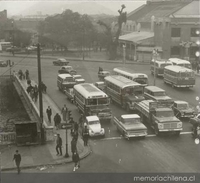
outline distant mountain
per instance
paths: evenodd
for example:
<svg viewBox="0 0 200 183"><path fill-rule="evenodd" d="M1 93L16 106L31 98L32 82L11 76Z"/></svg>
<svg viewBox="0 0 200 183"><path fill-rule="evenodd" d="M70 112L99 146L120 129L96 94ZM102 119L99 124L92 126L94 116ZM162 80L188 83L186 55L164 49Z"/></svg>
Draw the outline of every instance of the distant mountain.
<svg viewBox="0 0 200 183"><path fill-rule="evenodd" d="M22 12L20 12L20 14L25 15L35 15L39 13L43 14L44 15L49 15L58 14L62 13L65 9L69 9L73 11L73 12L77 12L81 14L85 14L92 15L97 14L116 15L116 13L111 10L110 9L103 6L94 2L87 2L71 3L63 1L57 1L59 2L53 1L47 1L41 2L42 1L38 2L31 7Z"/></svg>

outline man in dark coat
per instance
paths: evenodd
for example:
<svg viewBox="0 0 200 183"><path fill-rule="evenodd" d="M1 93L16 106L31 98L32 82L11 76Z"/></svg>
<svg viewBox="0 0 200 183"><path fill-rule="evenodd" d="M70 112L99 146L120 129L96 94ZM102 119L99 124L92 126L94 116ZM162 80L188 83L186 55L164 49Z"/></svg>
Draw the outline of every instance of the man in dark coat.
<svg viewBox="0 0 200 183"><path fill-rule="evenodd" d="M56 145L56 149L57 155L61 155L62 157L62 137L61 139L60 134L57 134Z"/></svg>
<svg viewBox="0 0 200 183"><path fill-rule="evenodd" d="M25 73L26 80L30 79L29 78L29 70L26 70Z"/></svg>
<svg viewBox="0 0 200 183"><path fill-rule="evenodd" d="M82 134L83 139L84 143L84 146L87 146L88 144L89 132L87 126L85 126L85 127Z"/></svg>
<svg viewBox="0 0 200 183"><path fill-rule="evenodd" d="M56 115L54 117L54 121L57 131L59 128L59 126L61 122L61 117L57 112Z"/></svg>
<svg viewBox="0 0 200 183"><path fill-rule="evenodd" d="M52 111L49 105L47 109L46 110L46 111L48 118L48 119L51 124L51 119Z"/></svg>
<svg viewBox="0 0 200 183"><path fill-rule="evenodd" d="M73 155L77 150L76 144L77 146L77 141L73 138L71 142L71 151Z"/></svg>
<svg viewBox="0 0 200 183"><path fill-rule="evenodd" d="M13 161L15 161L17 167L18 175L20 172L20 166L21 160L21 156L18 151L17 149L15 155L14 153Z"/></svg>
<svg viewBox="0 0 200 183"><path fill-rule="evenodd" d="M72 155L72 159L75 164L74 165L73 171L74 171L79 168L80 168L80 158L77 152L76 152Z"/></svg>

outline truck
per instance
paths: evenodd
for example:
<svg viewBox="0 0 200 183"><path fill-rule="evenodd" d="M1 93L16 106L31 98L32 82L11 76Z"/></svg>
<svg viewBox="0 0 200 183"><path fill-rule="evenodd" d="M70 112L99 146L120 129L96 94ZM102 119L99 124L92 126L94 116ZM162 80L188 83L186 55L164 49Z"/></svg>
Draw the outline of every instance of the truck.
<svg viewBox="0 0 200 183"><path fill-rule="evenodd" d="M144 100L140 102L135 104L135 107L139 114L143 123L147 121L154 130L156 135L159 135L160 133L167 132L173 132L177 135L179 135L182 130L182 122L176 117L175 116L170 103L166 102L158 102L151 100Z"/></svg>
<svg viewBox="0 0 200 183"><path fill-rule="evenodd" d="M121 115L120 118L115 117L114 116L113 121L116 126L117 130L121 132L124 137L128 139L132 137L145 137L147 134L147 127L142 123L139 115L137 114L124 114L126 115Z"/></svg>

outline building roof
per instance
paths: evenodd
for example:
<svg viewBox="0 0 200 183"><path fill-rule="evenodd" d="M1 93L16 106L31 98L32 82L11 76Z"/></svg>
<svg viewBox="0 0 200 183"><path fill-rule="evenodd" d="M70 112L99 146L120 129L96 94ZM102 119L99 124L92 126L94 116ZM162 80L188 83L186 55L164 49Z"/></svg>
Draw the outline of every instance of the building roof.
<svg viewBox="0 0 200 183"><path fill-rule="evenodd" d="M146 5L144 5L138 8L132 12L128 14L127 19L139 22L151 22L151 18L152 16L161 18L168 17L172 14L176 12L181 9L192 1L192 0L183 1L179 0L162 0L150 1L148 0Z"/></svg>
<svg viewBox="0 0 200 183"><path fill-rule="evenodd" d="M144 40L149 38L153 38L154 37L154 33L152 32L133 32L128 34L120 36L119 39L119 40L124 41L129 41L134 43L138 43L138 44L142 42Z"/></svg>
<svg viewBox="0 0 200 183"><path fill-rule="evenodd" d="M200 17L200 11L199 6L200 8L200 2L198 1L194 1L192 2L179 10L173 14L173 18L174 17L190 18L188 17L192 18L196 18Z"/></svg>

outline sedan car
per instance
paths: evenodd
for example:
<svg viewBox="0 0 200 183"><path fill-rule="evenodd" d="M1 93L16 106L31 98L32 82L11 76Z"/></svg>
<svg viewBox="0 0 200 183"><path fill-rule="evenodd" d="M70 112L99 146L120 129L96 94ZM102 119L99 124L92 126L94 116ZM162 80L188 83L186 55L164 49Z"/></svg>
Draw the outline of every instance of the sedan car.
<svg viewBox="0 0 200 183"><path fill-rule="evenodd" d="M189 106L188 102L184 101L174 101L172 107L173 110L176 117L179 118L190 118L194 117L195 113L195 110L191 107Z"/></svg>
<svg viewBox="0 0 200 183"><path fill-rule="evenodd" d="M86 119L86 123L89 130L89 135L90 137L99 136L103 136L105 135L105 131L103 127L102 129L101 126L99 118L96 116L87 116Z"/></svg>
<svg viewBox="0 0 200 183"><path fill-rule="evenodd" d="M0 60L0 67L7 67L8 65L7 61Z"/></svg>
<svg viewBox="0 0 200 183"><path fill-rule="evenodd" d="M58 66L66 66L70 63L65 59L63 58L58 58L57 60L53 61L53 65Z"/></svg>
<svg viewBox="0 0 200 183"><path fill-rule="evenodd" d="M68 74L75 75L77 73L76 70L74 70L72 66L62 66L58 71L59 74Z"/></svg>
<svg viewBox="0 0 200 183"><path fill-rule="evenodd" d="M83 83L85 83L85 79L83 79L81 75L73 75L73 77L74 81L78 84Z"/></svg>
<svg viewBox="0 0 200 183"><path fill-rule="evenodd" d="M32 51L37 51L37 47L35 46L28 46L27 48L26 46L26 51L29 51L27 52Z"/></svg>

